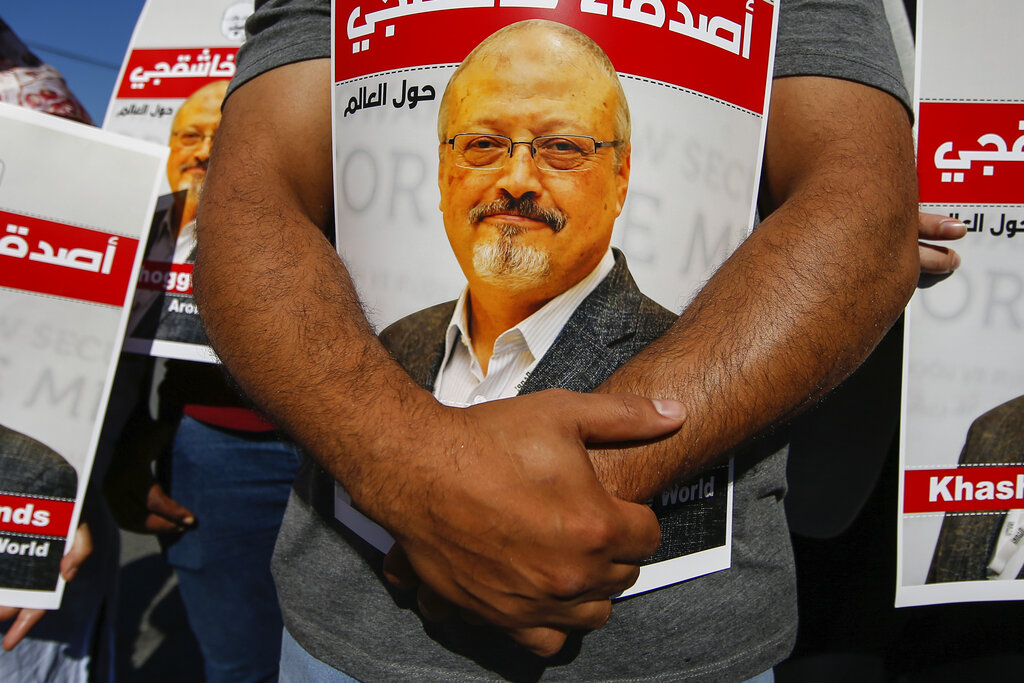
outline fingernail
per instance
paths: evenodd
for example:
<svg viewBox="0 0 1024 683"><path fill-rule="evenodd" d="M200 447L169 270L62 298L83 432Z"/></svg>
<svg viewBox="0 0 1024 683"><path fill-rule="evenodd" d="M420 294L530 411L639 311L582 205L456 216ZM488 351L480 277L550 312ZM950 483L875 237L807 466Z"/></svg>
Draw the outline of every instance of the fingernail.
<svg viewBox="0 0 1024 683"><path fill-rule="evenodd" d="M682 421L685 416L685 410L683 405L677 401L661 399L653 399L652 401L658 413L665 417L676 420Z"/></svg>
<svg viewBox="0 0 1024 683"><path fill-rule="evenodd" d="M195 523L195 518L192 516L186 516L182 521L184 525L189 526L193 526Z"/></svg>
<svg viewBox="0 0 1024 683"><path fill-rule="evenodd" d="M960 237L966 234L967 230L967 225L957 219L950 218L941 222L939 227L940 235L947 238Z"/></svg>
<svg viewBox="0 0 1024 683"><path fill-rule="evenodd" d="M954 254L952 264L950 269L954 271L960 267L961 263L961 258L958 253Z"/></svg>
<svg viewBox="0 0 1024 683"><path fill-rule="evenodd" d="M71 568L64 572L63 577L66 581L70 581L74 578L78 570L76 566L75 568Z"/></svg>

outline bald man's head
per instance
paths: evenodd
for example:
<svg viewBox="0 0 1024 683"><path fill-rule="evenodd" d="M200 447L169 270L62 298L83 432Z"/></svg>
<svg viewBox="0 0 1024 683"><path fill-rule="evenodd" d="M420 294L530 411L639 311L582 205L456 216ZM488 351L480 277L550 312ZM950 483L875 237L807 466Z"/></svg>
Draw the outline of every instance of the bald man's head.
<svg viewBox="0 0 1024 683"><path fill-rule="evenodd" d="M167 166L167 176L172 192L187 191L198 193L204 180L213 136L219 127L221 116L220 108L225 96L228 82L224 80L211 83L197 90L183 103L173 119L169 143L170 151Z"/></svg>
<svg viewBox="0 0 1024 683"><path fill-rule="evenodd" d="M473 305L481 308L485 290L520 310L533 309L575 285L595 268L608 249L614 223L626 198L630 167L629 112L618 76L603 50L579 31L550 21L532 20L514 24L491 35L473 50L451 78L443 96L438 121L440 206L448 239L468 281Z"/></svg>
<svg viewBox="0 0 1024 683"><path fill-rule="evenodd" d="M607 55L591 38L574 28L555 22L538 19L531 19L509 25L488 36L470 52L451 77L441 99L437 123L439 141L443 144L453 135L461 131L448 131L453 100L458 100L459 85L466 73L477 69L506 71L517 66L523 74L525 88L541 75L530 65L538 63L550 68L571 70L579 73L581 81L590 78L605 78L616 94L616 108L608 114L613 117L614 138L622 142L615 150L617 160L630 141L631 127L629 107L616 70ZM573 97L573 92L566 92L565 97Z"/></svg>

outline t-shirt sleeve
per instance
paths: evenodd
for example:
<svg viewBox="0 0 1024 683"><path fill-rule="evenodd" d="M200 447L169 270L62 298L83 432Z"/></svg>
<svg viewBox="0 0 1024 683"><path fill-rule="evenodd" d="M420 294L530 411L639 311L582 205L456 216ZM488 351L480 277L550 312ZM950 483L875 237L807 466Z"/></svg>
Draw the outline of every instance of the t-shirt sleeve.
<svg viewBox="0 0 1024 683"><path fill-rule="evenodd" d="M246 22L247 39L239 51L237 59L237 72L229 87L228 96L241 85L255 77L280 66L305 60L330 57L330 0L258 0L254 12Z"/></svg>
<svg viewBox="0 0 1024 683"><path fill-rule="evenodd" d="M781 0L774 77L806 75L828 76L853 81L880 89L899 99L909 111L911 107L910 97L904 83L890 28L881 0Z"/></svg>

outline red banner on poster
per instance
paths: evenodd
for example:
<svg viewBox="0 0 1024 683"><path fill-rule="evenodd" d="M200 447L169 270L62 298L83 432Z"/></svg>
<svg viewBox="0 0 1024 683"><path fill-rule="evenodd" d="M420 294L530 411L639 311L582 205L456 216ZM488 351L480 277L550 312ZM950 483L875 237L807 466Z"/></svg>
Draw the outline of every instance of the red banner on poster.
<svg viewBox="0 0 1024 683"><path fill-rule="evenodd" d="M0 210L0 225L5 226L0 234L0 286L26 291L115 306L123 306L127 292L139 240Z"/></svg>
<svg viewBox="0 0 1024 683"><path fill-rule="evenodd" d="M934 102L921 102L918 129L918 170L921 202L949 204L1015 204L1021 202L1021 188L1024 184L1024 155L1024 103Z"/></svg>
<svg viewBox="0 0 1024 683"><path fill-rule="evenodd" d="M207 83L233 78L236 70L235 59L237 47L221 48L141 49L132 51L117 94L117 98L186 98Z"/></svg>
<svg viewBox="0 0 1024 683"><path fill-rule="evenodd" d="M62 537L67 536L74 507L74 500L58 499L0 493L0 532L14 532L23 534Z"/></svg>
<svg viewBox="0 0 1024 683"><path fill-rule="evenodd" d="M765 0L690 0L686 3L638 0L626 8L624 0L438 0L400 3L370 12L376 5L359 2L337 2L335 81L402 68L460 62L481 40L503 26L528 18L544 18L571 26L594 38L622 74L633 74L700 92L760 114L764 111L764 77L771 51L773 5ZM455 21L459 30L450 30Z"/></svg>
<svg viewBox="0 0 1024 683"><path fill-rule="evenodd" d="M163 261L145 260L140 271L138 282L138 289L157 291L165 291L178 294L192 295L192 284L193 264L176 264Z"/></svg>
<svg viewBox="0 0 1024 683"><path fill-rule="evenodd" d="M962 512L1017 509L1024 508L1024 466L982 466L947 469L906 470L904 484L904 513Z"/></svg>

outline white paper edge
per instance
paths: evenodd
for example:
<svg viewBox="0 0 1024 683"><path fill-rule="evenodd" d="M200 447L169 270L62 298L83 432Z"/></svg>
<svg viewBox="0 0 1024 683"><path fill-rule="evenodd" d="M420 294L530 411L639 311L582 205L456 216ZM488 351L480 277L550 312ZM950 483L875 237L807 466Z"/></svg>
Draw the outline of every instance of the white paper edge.
<svg viewBox="0 0 1024 683"><path fill-rule="evenodd" d="M84 498L91 476L96 452L106 412L128 319L129 305L135 290L133 284L137 281L143 258L146 237L156 203L161 177L169 152L168 147L105 131L99 128L0 102L0 115L62 133L93 140L153 158L157 161L156 170L140 233L133 236L139 243L126 291L126 298L112 343L112 352L86 456L78 474L78 490L66 540L65 555L70 551L84 503ZM53 591L38 591L27 589L0 588L0 604L30 609L59 609L66 581L59 575L57 585Z"/></svg>
<svg viewBox="0 0 1024 683"><path fill-rule="evenodd" d="M161 358L201 362L216 364L220 362L218 357L211 347L205 345L180 342L129 337L124 341L124 352Z"/></svg>

